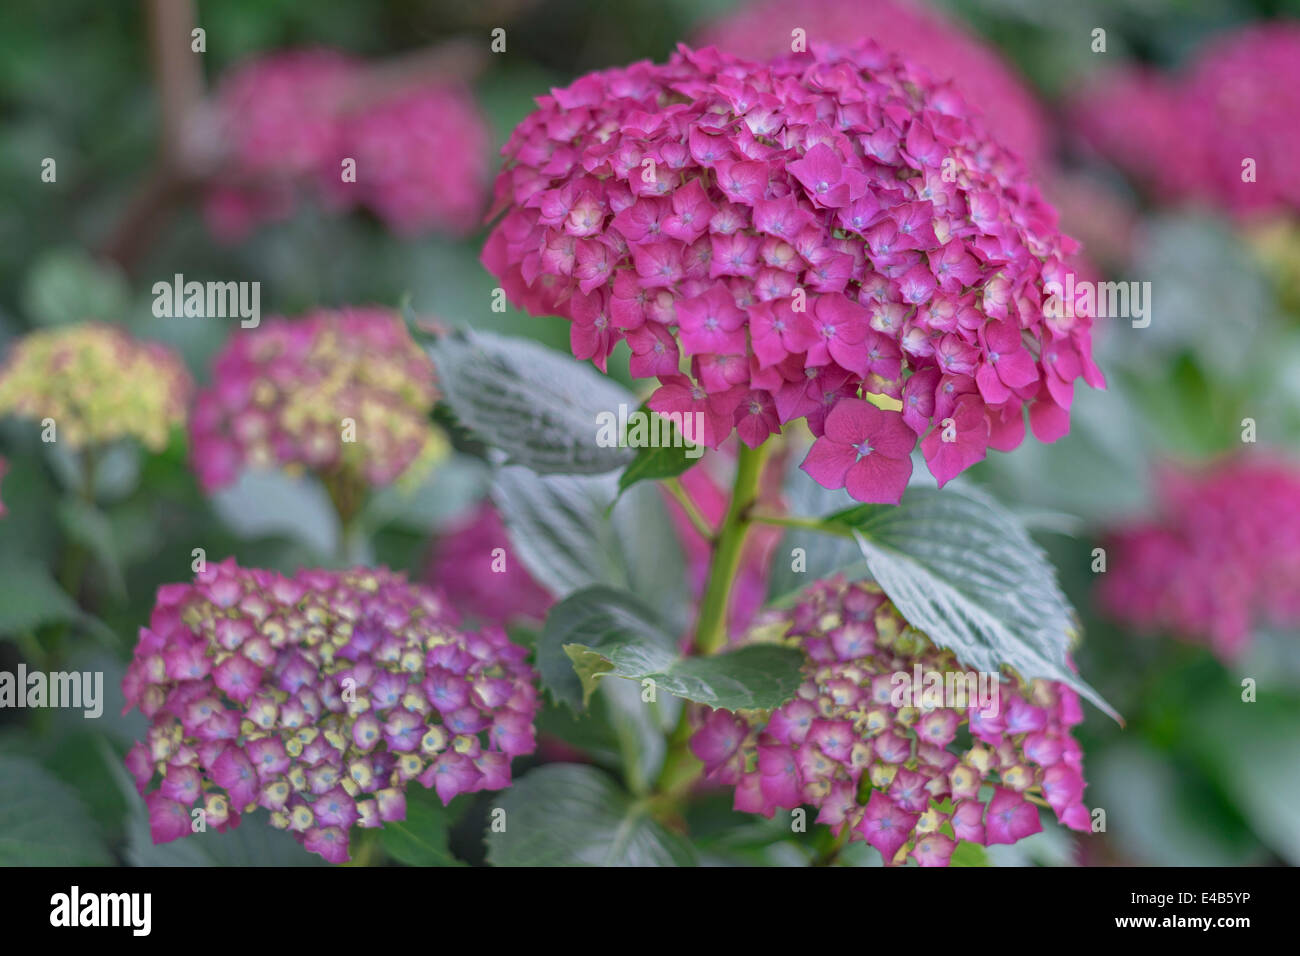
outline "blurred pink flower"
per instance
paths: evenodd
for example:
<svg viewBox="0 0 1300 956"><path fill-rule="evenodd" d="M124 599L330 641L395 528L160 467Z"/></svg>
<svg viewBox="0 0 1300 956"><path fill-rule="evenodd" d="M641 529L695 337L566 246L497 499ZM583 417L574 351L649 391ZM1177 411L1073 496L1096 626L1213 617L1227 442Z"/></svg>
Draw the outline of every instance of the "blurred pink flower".
<svg viewBox="0 0 1300 956"><path fill-rule="evenodd" d="M1088 142L1164 202L1203 202L1242 217L1300 210L1300 180L1293 173L1300 148L1300 24L1280 21L1249 26L1212 39L1181 71L1165 76L1144 68L1127 67L1101 74L1072 100L1073 121ZM1254 181L1245 181L1245 163L1253 161Z"/></svg>
<svg viewBox="0 0 1300 956"><path fill-rule="evenodd" d="M190 421L190 458L203 489L210 492L233 482L243 467L270 467L312 471L322 475L343 475L370 486L388 485L418 462L431 463L445 450L445 440L428 419L437 395L433 363L415 343L397 313L381 308L356 308L337 311L323 310L295 319L271 318L252 330L236 329L214 361L211 385L199 392Z"/></svg>
<svg viewBox="0 0 1300 956"><path fill-rule="evenodd" d="M1160 505L1153 518L1118 529L1105 541L1110 563L1099 583L1099 599L1108 612L1127 624L1143 631L1164 631L1186 640L1208 644L1221 659L1232 660L1248 646L1254 629L1271 624L1290 628L1300 624L1300 468L1277 459L1229 459L1198 472L1165 467L1156 475Z"/></svg>
<svg viewBox="0 0 1300 956"><path fill-rule="evenodd" d="M465 519L436 538L432 546L428 578L440 586L460 613L467 617L502 626L520 619L537 622L543 620L554 601L550 594L537 583L511 549L505 528L497 511L490 502L484 501Z"/></svg>
<svg viewBox="0 0 1300 956"><path fill-rule="evenodd" d="M222 141L229 144L229 157L206 194L205 211L210 228L223 240L240 240L262 223L289 217L300 195L311 195L333 208L365 207L375 214L397 235L412 236L434 231L463 236L477 229L485 206L489 173L487 124L467 88L457 81L441 79L401 88L376 97L366 92L367 64L327 49L272 53L237 67L223 79L218 93L217 120ZM343 179L343 161L355 162L355 181Z"/></svg>

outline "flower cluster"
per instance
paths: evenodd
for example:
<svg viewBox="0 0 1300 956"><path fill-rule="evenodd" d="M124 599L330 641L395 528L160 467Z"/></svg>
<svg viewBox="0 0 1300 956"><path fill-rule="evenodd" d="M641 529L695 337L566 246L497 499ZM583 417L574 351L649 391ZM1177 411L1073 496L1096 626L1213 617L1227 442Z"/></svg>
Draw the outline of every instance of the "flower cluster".
<svg viewBox="0 0 1300 956"><path fill-rule="evenodd" d="M1099 598L1110 613L1138 629L1167 631L1182 638L1207 643L1222 659L1231 660L1248 645L1254 626L1267 623L1290 627L1300 624L1300 469L1282 461L1230 459L1199 473L1166 468L1159 477L1160 513L1152 520L1120 530L1106 542L1109 565L1099 584Z"/></svg>
<svg viewBox="0 0 1300 956"><path fill-rule="evenodd" d="M795 29L802 29L807 40L846 43L868 37L887 50L898 52L912 64L927 71L937 80L954 82L968 103L980 109L991 132L1032 166L1038 166L1047 150L1048 125L1033 94L997 53L972 33L917 0L804 0L795 7L784 0L758 0L708 25L697 37L699 46L715 46L738 55L761 60L791 52Z"/></svg>
<svg viewBox="0 0 1300 956"><path fill-rule="evenodd" d="M0 412L39 421L53 419L58 441L76 448L133 437L155 452L167 446L172 426L183 425L193 382L180 359L162 344L137 341L120 328L97 322L33 332L16 341L0 371Z"/></svg>
<svg viewBox="0 0 1300 956"><path fill-rule="evenodd" d="M660 380L648 406L661 413L700 414L706 444L715 448L735 429L751 448L798 418L829 442L813 452L818 481L873 501L898 501L918 439L935 476L944 482L994 448L1008 450L1024 439L1026 405L1036 436L1050 442L1066 432L1075 378L1103 384L1091 357L1090 320L1053 304L1052 284L1065 280L1064 257L1074 248L1012 154L988 140L950 85L939 85L868 42L843 53L827 49L759 64L716 51L680 49L665 66L642 63L591 74L545 98L509 139L496 189L500 218L482 256L513 302L534 314L557 314L570 319L572 352L601 366L620 340L630 345L632 375ZM867 486L848 472L879 452L885 484ZM860 394L894 410L873 414Z"/></svg>
<svg viewBox="0 0 1300 956"><path fill-rule="evenodd" d="M433 364L411 337L400 317L389 310L373 308L317 312L295 320L278 318L265 321L255 330L235 332L215 361L211 385L198 394L191 420L191 459L202 486L209 492L232 482L243 466L305 468L325 475L344 473L372 486L387 485L419 464L433 461L445 451L445 440L428 419L437 396Z"/></svg>
<svg viewBox="0 0 1300 956"><path fill-rule="evenodd" d="M524 648L512 644L499 628L462 633L443 598L386 570L304 571L289 579L274 572L239 568L232 559L198 573L194 583L162 586L148 628L143 628L123 684L127 711L137 706L151 722L145 739L133 745L125 761L147 803L154 843L167 842L192 832L192 808L203 808L205 824L220 829L236 826L242 814L264 807L273 826L292 832L304 847L331 862L347 861L350 829L405 819L405 789L412 779L435 791L445 804L458 794L509 786L511 758L534 751L537 696Z"/></svg>
<svg viewBox="0 0 1300 956"><path fill-rule="evenodd" d="M1027 684L985 675L995 690L982 699L958 659L909 626L876 586L835 580L818 582L775 624L808 654L804 681L793 700L769 714L736 715L719 709L706 716L690 742L711 780L735 786L735 809L767 815L809 803L820 810L817 820L877 848L887 864L904 862L909 856L922 865L947 865L959 840L985 845L1012 843L1041 829L1038 805L1049 806L1063 825L1088 830L1080 749L1069 730L1083 719L1078 696L1062 684L1038 680Z"/></svg>
<svg viewBox="0 0 1300 956"><path fill-rule="evenodd" d="M229 144L229 157L206 198L206 215L214 233L230 240L242 238L261 222L289 216L300 192L314 193L330 207L365 206L395 232L405 237L434 230L463 236L477 228L485 204L490 133L469 92L458 83L442 80L391 89L379 87L364 64L329 50L305 50L271 55L242 65L222 82L217 109L221 140ZM355 162L355 177L344 178L344 160Z"/></svg>
<svg viewBox="0 0 1300 956"><path fill-rule="evenodd" d="M1243 217L1300 211L1300 186L1292 172L1300 144L1300 25L1279 22L1252 26L1214 40L1177 76L1165 76L1146 69L1130 68L1103 75L1078 96L1073 109L1074 123L1090 143L1164 201L1203 201ZM1253 175L1247 175L1246 160L1252 161Z"/></svg>
<svg viewBox="0 0 1300 956"><path fill-rule="evenodd" d="M518 619L542 621L554 601L550 594L537 583L512 551L505 527L492 503L485 501L463 522L449 529L434 541L427 580L440 584L457 610L467 617L503 626Z"/></svg>

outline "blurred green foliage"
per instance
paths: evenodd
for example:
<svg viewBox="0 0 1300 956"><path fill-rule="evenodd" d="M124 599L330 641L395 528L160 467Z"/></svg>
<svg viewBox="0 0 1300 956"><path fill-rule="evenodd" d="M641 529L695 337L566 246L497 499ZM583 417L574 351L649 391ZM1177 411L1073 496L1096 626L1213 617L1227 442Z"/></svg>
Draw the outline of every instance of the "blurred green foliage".
<svg viewBox="0 0 1300 956"><path fill-rule="evenodd" d="M1160 459L1203 460L1239 445L1239 420L1254 416L1264 444L1300 447L1300 328L1230 225L1163 212L1147 216L1144 244L1124 277L1151 281L1157 290L1153 325L1139 332L1120 322L1099 329L1098 355L1111 389L1077 396L1072 434L1055 446L1027 445L979 466L976 476L1009 503L1083 518L1078 535L1041 534L1086 625L1079 670L1129 721L1124 731L1091 709L1081 731L1092 785L1088 801L1107 810L1107 833L1082 842L1085 861L1167 864L1300 863L1300 634L1261 634L1252 659L1227 669L1201 648L1129 634L1091 611L1091 553L1101 530L1150 507L1149 469ZM149 286L175 272L261 281L263 312L294 314L319 305L409 301L417 312L567 347L565 323L486 308L495 281L476 262L485 230L465 240L397 240L369 218L304 212L235 246L213 241L192 202L175 210L146 254L126 271L95 256L156 164L158 114L142 4L83 1L6 0L0 25L0 344L30 328L94 318L119 323L178 348L199 381L228 330L217 322L176 322L151 315ZM0 830L22 825L19 851L5 850L0 862L235 864L312 863L285 835L253 826L155 849L119 757L144 727L139 714L121 716L120 676L160 584L187 577L196 546L214 561L237 552L243 565L286 569L333 562L338 529L321 495L278 476L254 476L210 501L200 493L188 469L183 435L157 457L122 448L103 475L94 506L68 504L75 464L48 453L31 425L0 421L0 449L10 463L0 492L9 509L0 533L0 670L23 658L105 671L104 717L89 723L58 712L0 712ZM486 46L491 28L508 28L508 55L488 57L474 84L499 145L540 94L586 70L665 55L700 22L732 6L725 0L485 0L481 2L224 0L198 5L209 42L203 62L208 85L245 56L285 47L327 45L368 57L389 57L459 37ZM942 4L1016 64L1048 104L1102 63L1087 47L1094 26L1107 28L1111 57L1132 56L1165 66L1177 63L1209 35L1254 18L1300 14L1298 0L1073 0L950 0ZM483 462L462 451L413 495L377 497L365 519L375 560L418 571L432 536L485 492ZM706 862L804 863L818 848L814 834L800 837L710 799L691 810L697 853ZM444 812L434 802L413 811L409 827L382 840L387 857L411 863L482 862L486 804L461 798ZM618 702L597 697L596 715L582 722L548 709L541 725L612 772L620 770ZM1051 833L969 863L1064 863L1080 859L1069 839ZM78 606L56 581L72 541L89 551L91 570ZM1244 675L1260 680L1260 703L1237 704ZM57 183L39 179L44 157L58 159Z"/></svg>

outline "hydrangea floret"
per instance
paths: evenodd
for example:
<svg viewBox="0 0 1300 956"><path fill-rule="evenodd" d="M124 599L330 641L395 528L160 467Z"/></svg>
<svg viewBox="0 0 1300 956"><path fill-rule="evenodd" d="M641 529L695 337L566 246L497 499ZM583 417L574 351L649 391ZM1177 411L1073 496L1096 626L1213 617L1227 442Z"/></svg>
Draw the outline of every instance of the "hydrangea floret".
<svg viewBox="0 0 1300 956"><path fill-rule="evenodd" d="M511 759L534 751L537 695L526 649L511 643L499 627L463 632L444 597L385 569L304 570L289 578L272 571L239 568L232 559L201 571L192 582L160 587L148 628L143 627L123 684L127 711L137 707L150 722L145 739L134 744L125 761L147 803L154 843L168 842L191 833L194 809L203 809L205 825L224 831L258 808L268 811L272 826L291 832L304 847L333 863L348 861L350 830L405 819L407 785L416 780L448 803L455 795L509 786Z"/></svg>

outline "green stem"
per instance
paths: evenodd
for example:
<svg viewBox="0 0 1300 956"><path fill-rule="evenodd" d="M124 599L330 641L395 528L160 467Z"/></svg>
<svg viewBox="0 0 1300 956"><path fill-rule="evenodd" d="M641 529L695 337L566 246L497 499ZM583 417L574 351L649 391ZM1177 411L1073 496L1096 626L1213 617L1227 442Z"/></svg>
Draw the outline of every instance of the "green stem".
<svg viewBox="0 0 1300 956"><path fill-rule="evenodd" d="M65 541L59 572L59 585L79 606L86 571L91 555L80 540L73 538ZM98 457L94 445L87 445L82 451L81 486L78 490L78 497L90 508L95 508L95 479ZM64 622L48 633L48 645L47 664L56 666L62 659L62 648L69 625Z"/></svg>
<svg viewBox="0 0 1300 956"><path fill-rule="evenodd" d="M716 537L715 532L686 491L679 478L668 478L664 483L665 487L679 504L697 532L707 542L713 542Z"/></svg>
<svg viewBox="0 0 1300 956"><path fill-rule="evenodd" d="M366 486L361 478L348 469L341 467L324 476L323 482L339 520L339 535L335 560L341 567L359 563L357 551L358 537L361 533L360 524L360 515L365 498Z"/></svg>
<svg viewBox="0 0 1300 956"><path fill-rule="evenodd" d="M726 615L733 582L739 567L743 543L752 520L750 512L756 500L763 462L766 456L766 445L751 449L741 444L729 508L717 535L704 594L701 600L694 641L695 654L709 656L721 650L727 643Z"/></svg>
<svg viewBox="0 0 1300 956"><path fill-rule="evenodd" d="M817 867L831 866L837 861L840 854L849 841L852 832L847 823L842 826L841 833L828 841L817 853L810 862L810 866Z"/></svg>
<svg viewBox="0 0 1300 956"><path fill-rule="evenodd" d="M730 503L722 523L712 541L713 548L707 581L697 617L693 653L700 656L715 654L726 646L728 636L726 615L733 583L739 567L744 540L752 519L750 513L758 495L759 481L766 456L766 445L753 450L741 445ZM651 801L660 822L677 823L680 818L678 802L699 776L703 764L688 749L692 731L689 705L684 705L677 724L668 741L668 751L656 785L658 799Z"/></svg>

